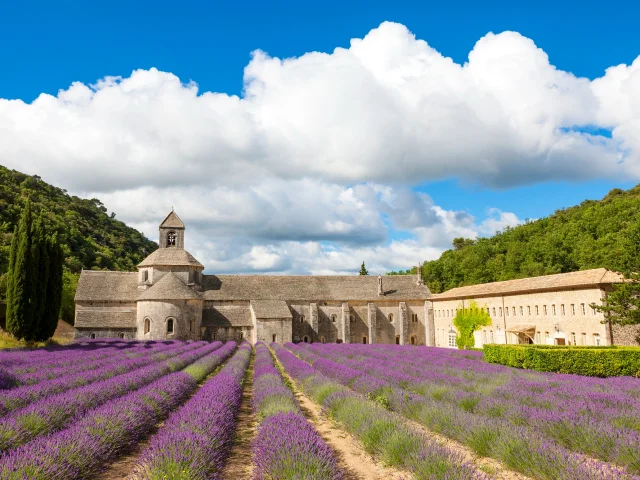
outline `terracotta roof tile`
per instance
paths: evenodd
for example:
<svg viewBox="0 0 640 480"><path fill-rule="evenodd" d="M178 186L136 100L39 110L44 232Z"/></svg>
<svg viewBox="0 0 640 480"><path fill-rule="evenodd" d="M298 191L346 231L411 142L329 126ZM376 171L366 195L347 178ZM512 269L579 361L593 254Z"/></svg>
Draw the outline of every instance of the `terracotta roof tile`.
<svg viewBox="0 0 640 480"><path fill-rule="evenodd" d="M621 275L603 268L573 272L496 282L454 288L442 293L433 295L430 300L440 300L477 297L482 297L506 294L513 294L534 291L554 290L565 288L576 288L610 284L623 282L623 278Z"/></svg>

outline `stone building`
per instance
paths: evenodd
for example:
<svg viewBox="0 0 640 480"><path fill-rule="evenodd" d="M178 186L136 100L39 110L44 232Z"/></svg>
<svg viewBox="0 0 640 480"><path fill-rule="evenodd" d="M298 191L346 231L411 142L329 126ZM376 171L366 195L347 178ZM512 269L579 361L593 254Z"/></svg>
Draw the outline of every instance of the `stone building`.
<svg viewBox="0 0 640 480"><path fill-rule="evenodd" d="M429 343L436 346L455 348L455 330L453 326L453 319L459 309L468 308L472 300L490 315L492 324L475 332L475 344L478 348L487 343L524 343L558 345L636 345L634 329L629 327L612 326L604 322L604 315L589 306L594 303L599 306L612 284L622 282L622 276L602 268L574 272L491 283L455 288L440 294L431 295L429 299L433 310L433 333Z"/></svg>
<svg viewBox="0 0 640 480"><path fill-rule="evenodd" d="M602 322L604 317L589 306L593 303L599 304L613 284L623 280L619 275L605 269L598 269L455 288L440 294L432 295L419 276L285 276L263 275L203 275L204 266L184 249L186 227L173 210L161 224L159 230L159 248L140 263L136 272L82 271L76 294L76 337L113 337L145 339L183 339L318 342L393 343L455 347L454 316L459 309L468 308L471 300L489 313L493 324L475 333L476 347L488 343L521 343L583 345L635 345L640 328L611 326Z"/></svg>
<svg viewBox="0 0 640 480"><path fill-rule="evenodd" d="M79 279L76 297L76 337L113 337L147 339L184 339L274 341L339 342L425 344L430 293L419 276L289 276L259 275L203 275L204 266L185 250L185 226L175 212L171 212L159 226L159 248L138 265L138 272L83 271Z"/></svg>

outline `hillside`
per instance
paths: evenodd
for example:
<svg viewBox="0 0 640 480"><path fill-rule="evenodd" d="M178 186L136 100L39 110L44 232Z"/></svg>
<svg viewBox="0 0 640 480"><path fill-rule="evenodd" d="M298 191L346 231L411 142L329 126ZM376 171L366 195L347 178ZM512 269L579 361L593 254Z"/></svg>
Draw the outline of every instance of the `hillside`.
<svg viewBox="0 0 640 480"><path fill-rule="evenodd" d="M44 212L47 231L57 231L65 253L65 284L66 302L63 306L63 318L70 322L69 297L75 290L74 284L81 269L135 270L136 265L148 254L157 248L157 244L147 239L144 235L115 218L115 214L108 215L105 206L97 199L84 199L69 195L65 190L49 185L37 176L31 176L0 166L0 299L4 300L5 294L9 251L14 228L19 218L26 199L30 198L35 212Z"/></svg>
<svg viewBox="0 0 640 480"><path fill-rule="evenodd" d="M514 228L508 228L492 237L474 240L466 239L454 239L454 249L445 251L438 260L426 262L423 271L425 281L433 293L437 293L456 287L474 284L603 267L618 271L636 271L640 266L640 258L632 252L638 251L630 238L636 238L640 229L640 185L629 190L613 189L600 201L586 200L577 206L557 211L549 217L529 222Z"/></svg>

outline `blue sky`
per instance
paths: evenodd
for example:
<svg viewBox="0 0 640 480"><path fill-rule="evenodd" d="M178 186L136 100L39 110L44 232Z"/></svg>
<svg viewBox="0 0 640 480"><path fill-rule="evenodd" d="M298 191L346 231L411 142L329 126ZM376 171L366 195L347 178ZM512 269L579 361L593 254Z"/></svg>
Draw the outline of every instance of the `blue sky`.
<svg viewBox="0 0 640 480"><path fill-rule="evenodd" d="M278 58L299 57L314 51L332 53L336 47L349 48L351 38L362 38L386 20L404 25L418 39L424 40L436 51L461 65L468 61L469 52L488 32L514 31L531 40L548 55L550 64L563 71L592 80L603 76L607 68L620 64L630 65L640 53L640 36L637 32L637 20L640 8L630 2L547 2L422 2L384 1L316 2L133 2L113 1L106 4L68 1L60 2L5 2L0 8L0 99L20 99L28 104L44 92L55 96L76 81L90 86L106 76L129 77L134 70L155 68L178 76L182 82L195 81L200 91L243 96L243 72L251 60L251 52L258 49ZM396 185L429 195L437 206L445 210L469 212L478 224L491 208L513 213L518 219L537 218L588 199L598 199L613 187L628 188L638 183L634 176L625 174L603 178L583 172L541 175L524 172L521 180L494 183L470 175L465 178L455 169L432 178L429 173L382 181L378 178L365 178L361 181ZM71 191L101 193L115 208L121 206L110 194L119 189L102 190L89 182L68 183ZM387 233L387 241L419 237L408 227L393 226ZM141 228L152 228L152 220L124 212L123 217ZM348 175L344 178L326 180L352 186L361 179ZM611 136L609 128L596 125L591 133ZM36 160L23 161L25 170L38 168ZM1 162L18 168L16 159ZM199 249L207 248L202 240ZM316 240L325 241L320 233Z"/></svg>

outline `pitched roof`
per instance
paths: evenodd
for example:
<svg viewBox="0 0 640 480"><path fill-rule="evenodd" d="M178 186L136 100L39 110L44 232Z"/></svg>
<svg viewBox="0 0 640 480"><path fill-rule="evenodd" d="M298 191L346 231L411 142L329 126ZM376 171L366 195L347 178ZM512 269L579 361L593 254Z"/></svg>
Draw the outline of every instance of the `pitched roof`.
<svg viewBox="0 0 640 480"><path fill-rule="evenodd" d="M76 313L75 328L94 328L98 329L111 328L136 328L136 311L132 309L125 311L115 311L112 309L88 309L86 310L78 310Z"/></svg>
<svg viewBox="0 0 640 480"><path fill-rule="evenodd" d="M137 267L164 266L192 266L201 268L205 267L189 253L185 249L174 247L168 247L166 248L159 248L144 259Z"/></svg>
<svg viewBox="0 0 640 480"><path fill-rule="evenodd" d="M138 286L138 274L134 272L102 271L83 270L80 275L75 297L75 301L127 301L134 302L139 295Z"/></svg>
<svg viewBox="0 0 640 480"><path fill-rule="evenodd" d="M289 318L293 318L291 312L285 301L281 300L252 300L250 303L252 309L257 319Z"/></svg>
<svg viewBox="0 0 640 480"><path fill-rule="evenodd" d="M220 326L224 327L235 326L253 326L250 308L247 306L217 306L214 308L206 308L203 310L202 323L203 326Z"/></svg>
<svg viewBox="0 0 640 480"><path fill-rule="evenodd" d="M173 210L172 210L163 221L160 225L160 228L171 228L184 229L185 225Z"/></svg>
<svg viewBox="0 0 640 480"><path fill-rule="evenodd" d="M475 297L482 297L506 294L513 294L531 291L538 291L574 288L582 288L591 286L606 285L614 283L621 283L623 279L622 275L603 268L573 272L496 282L454 288L442 293L433 295L429 300L442 300Z"/></svg>
<svg viewBox="0 0 640 480"><path fill-rule="evenodd" d="M178 277L172 272L168 272L157 282L138 296L137 301L168 300L180 300L201 299L201 297L197 292L190 288Z"/></svg>
<svg viewBox="0 0 640 480"><path fill-rule="evenodd" d="M383 276L383 284L384 296L378 296L378 281L376 276L285 276L263 275L203 275L204 300L275 300L298 301L347 301L351 300L370 301L385 299L400 300L427 299L431 293L425 285L417 285L415 275Z"/></svg>

